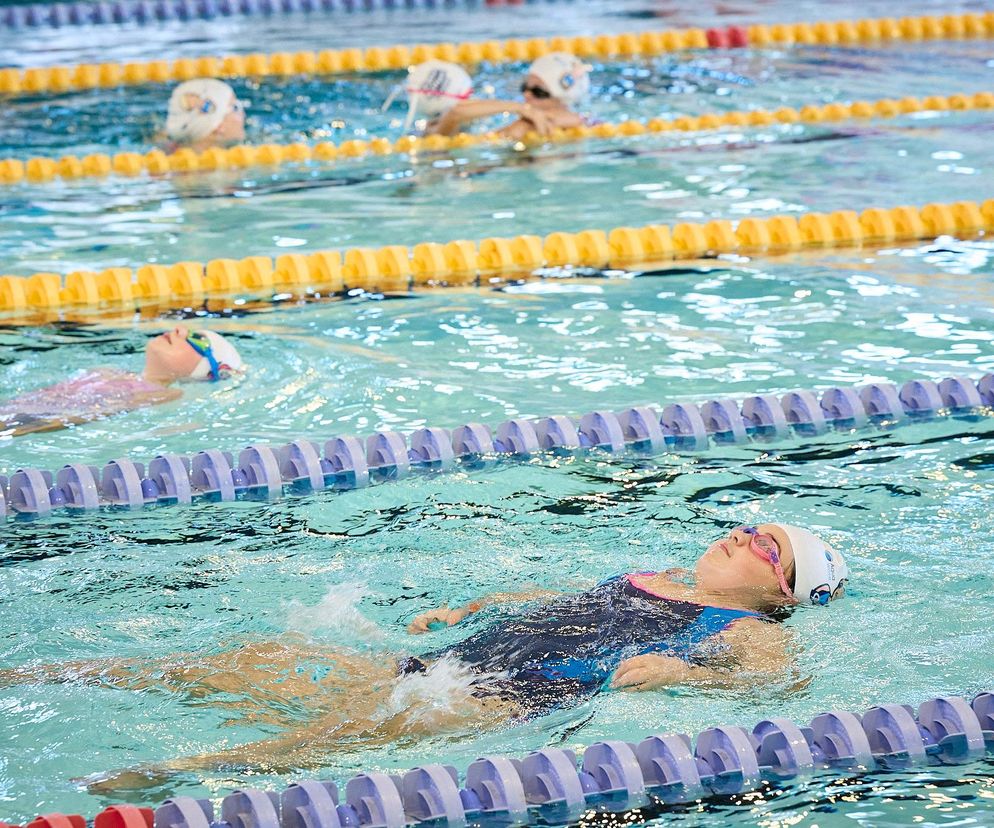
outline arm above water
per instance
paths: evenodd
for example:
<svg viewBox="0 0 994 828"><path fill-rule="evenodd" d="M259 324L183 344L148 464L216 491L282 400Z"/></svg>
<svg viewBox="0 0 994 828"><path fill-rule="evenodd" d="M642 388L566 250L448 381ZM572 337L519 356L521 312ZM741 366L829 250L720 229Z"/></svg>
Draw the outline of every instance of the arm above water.
<svg viewBox="0 0 994 828"><path fill-rule="evenodd" d="M678 686L690 686L708 688L733 689L754 687L759 682L774 682L788 677L794 664L793 651L795 642L790 632L779 625L751 619L742 619L716 636L731 649L733 667L717 667L691 664L677 657L651 653L623 660L612 677L611 684L612 689L649 690Z"/></svg>
<svg viewBox="0 0 994 828"><path fill-rule="evenodd" d="M410 634L421 634L429 631L430 624L443 623L452 626L460 622L470 615L488 606L512 603L523 603L531 601L556 597L563 593L537 588L529 591L497 593L473 600L460 607L451 608L445 606L417 615L407 629Z"/></svg>
<svg viewBox="0 0 994 828"><path fill-rule="evenodd" d="M495 115L507 113L514 114L525 119L537 118L544 124L544 119L524 102L479 99L459 102L427 127L426 135L437 135L451 136L456 134L471 122ZM542 132L537 123L533 128Z"/></svg>

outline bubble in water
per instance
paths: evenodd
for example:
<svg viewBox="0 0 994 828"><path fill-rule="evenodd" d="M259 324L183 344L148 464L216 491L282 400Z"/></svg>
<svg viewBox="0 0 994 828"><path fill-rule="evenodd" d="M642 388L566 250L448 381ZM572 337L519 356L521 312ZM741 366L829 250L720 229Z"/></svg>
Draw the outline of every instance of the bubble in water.
<svg viewBox="0 0 994 828"><path fill-rule="evenodd" d="M383 642L386 636L383 630L375 623L364 616L358 608L359 601L372 592L365 583L352 582L332 585L317 604L309 606L295 600L289 603L287 615L287 625L289 629L326 642L336 643L352 647L366 647Z"/></svg>

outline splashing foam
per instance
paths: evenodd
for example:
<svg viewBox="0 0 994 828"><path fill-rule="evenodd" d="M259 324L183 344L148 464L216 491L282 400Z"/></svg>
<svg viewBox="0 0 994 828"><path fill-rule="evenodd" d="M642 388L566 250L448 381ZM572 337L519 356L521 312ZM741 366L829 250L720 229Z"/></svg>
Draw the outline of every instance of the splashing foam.
<svg viewBox="0 0 994 828"><path fill-rule="evenodd" d="M408 722L431 721L439 712L460 712L461 705L472 696L472 683L481 681L481 674L474 672L455 656L445 655L430 665L425 673L414 673L403 676L395 685L389 699L379 712L387 717L407 712Z"/></svg>
<svg viewBox="0 0 994 828"><path fill-rule="evenodd" d="M386 637L385 632L375 623L364 616L358 608L359 601L372 593L367 584L355 582L332 585L316 605L308 606L296 600L289 603L287 615L288 628L316 639L361 648L382 643Z"/></svg>

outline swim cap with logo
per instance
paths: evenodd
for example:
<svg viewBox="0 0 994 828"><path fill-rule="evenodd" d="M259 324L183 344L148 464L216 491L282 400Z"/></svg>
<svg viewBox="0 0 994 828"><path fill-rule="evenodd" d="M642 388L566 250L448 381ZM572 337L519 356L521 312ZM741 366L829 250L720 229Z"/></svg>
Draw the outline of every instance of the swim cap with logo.
<svg viewBox="0 0 994 828"><path fill-rule="evenodd" d="M432 59L411 67L404 88L408 95L409 107L403 130L407 131L418 117L426 117L430 120L438 117L446 112L462 100L468 99L472 93L472 79L462 67L450 62ZM394 99L392 95L388 100L386 106Z"/></svg>
<svg viewBox="0 0 994 828"><path fill-rule="evenodd" d="M226 338L211 330L189 331L186 342L202 357L189 375L189 379L216 381L226 378L243 369L244 363L235 346Z"/></svg>
<svg viewBox="0 0 994 828"><path fill-rule="evenodd" d="M165 130L170 140L178 142L194 142L206 138L218 129L224 119L239 103L231 86L220 80L209 78L204 78L183 82L174 89L170 97Z"/></svg>
<svg viewBox="0 0 994 828"><path fill-rule="evenodd" d="M824 605L844 594L849 574L847 565L842 555L811 532L800 527L779 523L774 525L780 528L788 537L793 552L795 564L793 595L800 604Z"/></svg>
<svg viewBox="0 0 994 828"><path fill-rule="evenodd" d="M539 58L530 65L528 74L539 78L553 97L569 105L576 105L588 95L590 87L589 69L577 56L564 52L552 52Z"/></svg>

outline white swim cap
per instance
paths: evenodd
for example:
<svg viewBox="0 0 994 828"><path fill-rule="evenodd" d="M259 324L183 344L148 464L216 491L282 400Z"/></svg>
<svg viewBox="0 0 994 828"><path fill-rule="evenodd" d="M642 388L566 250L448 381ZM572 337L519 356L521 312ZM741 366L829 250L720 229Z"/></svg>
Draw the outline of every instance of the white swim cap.
<svg viewBox="0 0 994 828"><path fill-rule="evenodd" d="M793 595L799 603L825 605L830 601L843 595L849 575L847 564L841 554L808 530L792 525L778 523L774 525L783 530L789 539L794 556L795 566Z"/></svg>
<svg viewBox="0 0 994 828"><path fill-rule="evenodd" d="M574 55L564 52L552 52L535 60L529 68L529 74L538 77L552 96L569 105L575 105L587 96L590 88L589 67Z"/></svg>
<svg viewBox="0 0 994 828"><path fill-rule="evenodd" d="M214 331L202 330L190 331L187 337L188 342L202 357L188 377L191 379L215 381L226 378L243 369L244 363L235 346L227 339Z"/></svg>
<svg viewBox="0 0 994 828"><path fill-rule="evenodd" d="M445 61L433 59L411 67L404 87L409 99L409 108L404 127L406 133L419 115L433 119L448 111L460 101L468 99L472 92L472 80L468 73L459 65Z"/></svg>
<svg viewBox="0 0 994 828"><path fill-rule="evenodd" d="M231 86L221 80L206 78L186 81L178 85L171 94L168 107L168 114L165 129L168 136L171 140L179 142L191 142L200 140L212 134L220 125L223 120L239 103Z"/></svg>

